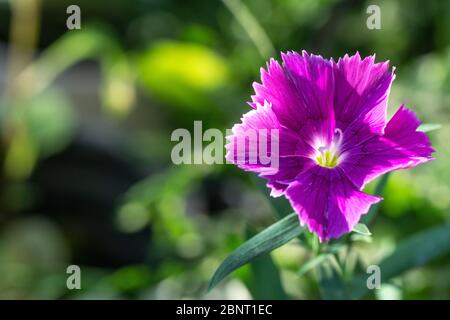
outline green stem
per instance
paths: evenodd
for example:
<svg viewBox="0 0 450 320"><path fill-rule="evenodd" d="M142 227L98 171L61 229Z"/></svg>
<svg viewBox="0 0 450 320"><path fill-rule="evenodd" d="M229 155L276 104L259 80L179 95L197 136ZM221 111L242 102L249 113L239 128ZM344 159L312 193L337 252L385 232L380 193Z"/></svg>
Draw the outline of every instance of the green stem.
<svg viewBox="0 0 450 320"><path fill-rule="evenodd" d="M257 48L260 54L263 59L267 59L275 54L275 50L273 45L270 39L265 31L251 12L246 5L239 0L221 0L224 4L233 15L238 22L243 28L249 37Z"/></svg>

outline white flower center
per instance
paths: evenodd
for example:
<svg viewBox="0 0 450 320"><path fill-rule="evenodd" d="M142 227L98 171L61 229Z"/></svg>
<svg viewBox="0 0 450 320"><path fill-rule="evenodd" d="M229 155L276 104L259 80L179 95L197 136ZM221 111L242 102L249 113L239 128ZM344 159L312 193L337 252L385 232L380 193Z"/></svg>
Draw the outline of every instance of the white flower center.
<svg viewBox="0 0 450 320"><path fill-rule="evenodd" d="M321 167L332 168L336 167L340 161L340 147L342 143L343 138L343 134L341 129L337 128L335 130L335 135L333 140L330 145L326 146L321 146L317 148L317 152L315 156L315 160Z"/></svg>

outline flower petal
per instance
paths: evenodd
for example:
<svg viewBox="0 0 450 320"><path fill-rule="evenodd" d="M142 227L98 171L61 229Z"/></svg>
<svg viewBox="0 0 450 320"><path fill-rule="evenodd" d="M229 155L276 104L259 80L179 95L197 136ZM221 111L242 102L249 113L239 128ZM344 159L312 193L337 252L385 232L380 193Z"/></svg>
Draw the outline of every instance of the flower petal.
<svg viewBox="0 0 450 320"><path fill-rule="evenodd" d="M349 178L354 182L357 187L362 188L369 182L383 174L395 170L413 167L433 159L431 155L434 151L426 134L415 130L420 126L420 122L415 113L408 109L403 104L395 114L386 126L384 136L375 136L371 139L349 150L343 155L345 159L342 163L341 167Z"/></svg>
<svg viewBox="0 0 450 320"><path fill-rule="evenodd" d="M303 121L306 117L306 113L305 109L301 104L299 97L293 82L289 78L284 69L276 60L272 59L267 64L267 71L261 68L261 77L262 85L256 82L252 85L256 94L252 96L252 103L249 104L254 108L256 108L257 104L264 105L265 101L269 102L272 106L275 113L283 125L293 129L297 129L301 127Z"/></svg>
<svg viewBox="0 0 450 320"><path fill-rule="evenodd" d="M267 71L261 68L261 76L262 84L254 83L255 94L250 105L255 109L257 104L263 105L265 101L270 103L281 124L300 134L307 133L307 138L320 136L331 140L334 129L333 94L334 88L333 67L331 62L319 56L310 55L305 52L301 55L295 52L282 53L283 66L273 59L268 62ZM305 130L305 125L310 126Z"/></svg>
<svg viewBox="0 0 450 320"><path fill-rule="evenodd" d="M285 69L290 78L295 85L301 106L305 109L307 124L310 124L309 128L304 128L302 135L306 133L311 136L322 137L326 143L330 143L334 135L335 123L333 100L335 86L334 81L333 66L331 62L316 55L310 55L304 50L301 55L296 52L283 53L282 57ZM303 128L306 119L303 119Z"/></svg>
<svg viewBox="0 0 450 320"><path fill-rule="evenodd" d="M272 188L272 195L277 196L281 195L289 183L300 173L307 168L314 164L309 155L314 153L312 147L303 140L299 138L299 135L286 127L282 126L274 112L272 106L266 102L264 106L256 104L256 109L245 114L242 118L242 123L235 125L232 130L233 134L226 138L230 141L226 146L227 152L226 159L230 162L235 164L245 170L259 173L261 177L268 180L268 186ZM267 155L271 161L267 162L262 161L261 155ZM266 144L266 148L261 150L261 144Z"/></svg>
<svg viewBox="0 0 450 320"><path fill-rule="evenodd" d="M298 177L298 179L287 188L286 195L295 211L297 212L301 223L307 225L310 230L319 236L320 241L326 241L332 238L337 238L346 233L352 230L353 226L359 221L361 215L367 213L371 205L380 201L381 198L364 193L358 190L348 179L340 169L329 169L316 166Z"/></svg>
<svg viewBox="0 0 450 320"><path fill-rule="evenodd" d="M367 57L362 60L358 52L356 54L350 57L347 55L334 64L335 90L334 101L336 120L336 126L342 130L346 139L346 146L352 146L368 139L373 134L382 134L386 124L387 102L391 85L394 78L394 73L389 71L389 62L375 63L375 57L371 56Z"/></svg>

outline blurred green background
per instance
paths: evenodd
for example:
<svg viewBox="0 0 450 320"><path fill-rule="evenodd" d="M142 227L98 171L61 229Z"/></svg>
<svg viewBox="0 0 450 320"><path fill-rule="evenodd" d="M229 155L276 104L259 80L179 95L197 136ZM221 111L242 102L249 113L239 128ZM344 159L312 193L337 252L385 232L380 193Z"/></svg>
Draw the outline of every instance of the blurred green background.
<svg viewBox="0 0 450 320"><path fill-rule="evenodd" d="M271 57L279 58L279 51L301 50L336 58L359 51L363 56L376 53L378 60L389 60L397 69L389 103L391 115L403 101L425 122L442 124L442 128L429 134L436 150L436 160L418 168L392 174L384 194L385 199L371 229L373 235L372 242L356 241L356 263L366 267L394 250L399 241L418 231L450 220L450 2L438 1L237 0L209 1L201 0L98 0L0 0L0 298L75 299L137 298L143 299L208 298L222 299L273 298L313 299L321 297L313 272L298 277L299 267L310 257L299 241L294 241L240 269L210 293L205 294L208 281L221 261L250 235L292 211L284 199L271 199L262 181L230 165L200 165L174 166L171 161L171 132L177 128L193 129L193 120L203 120L203 128L230 128L249 108L246 104L252 93L252 82L259 79L259 69ZM409 271L366 298L393 299L450 299L450 259L448 255L426 266ZM66 269L69 264L78 264L82 271L82 290L68 290ZM66 7L76 3L81 9L81 30L66 30ZM368 30L366 7L375 3L381 7L381 30Z"/></svg>

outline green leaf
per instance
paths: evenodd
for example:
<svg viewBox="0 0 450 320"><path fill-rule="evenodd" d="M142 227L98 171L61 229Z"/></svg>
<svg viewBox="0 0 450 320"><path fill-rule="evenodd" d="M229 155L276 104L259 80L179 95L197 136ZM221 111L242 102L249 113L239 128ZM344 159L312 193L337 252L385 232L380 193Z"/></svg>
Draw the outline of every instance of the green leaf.
<svg viewBox="0 0 450 320"><path fill-rule="evenodd" d="M275 48L267 34L264 29L252 13L244 2L239 0L221 0L224 4L230 11L238 22L242 27L249 37L253 42L257 48L262 58L265 59L275 55Z"/></svg>
<svg viewBox="0 0 450 320"><path fill-rule="evenodd" d="M355 233L353 234L352 234L350 238L352 242L360 241L370 243L372 242L372 238L371 236L363 235Z"/></svg>
<svg viewBox="0 0 450 320"><path fill-rule="evenodd" d="M257 257L272 251L298 236L303 232L304 228L300 226L296 212L291 214L270 226L250 239L238 248L229 256L225 259L216 271L210 281L208 291L212 289L229 274L238 268Z"/></svg>
<svg viewBox="0 0 450 320"><path fill-rule="evenodd" d="M328 259L330 258L331 254L327 253L325 254L321 254L313 258L302 265L298 272L298 276L302 276L303 275L312 269L318 266Z"/></svg>
<svg viewBox="0 0 450 320"><path fill-rule="evenodd" d="M418 127L417 131L428 132L440 129L443 126L439 124L434 124L428 123L430 124L422 124Z"/></svg>
<svg viewBox="0 0 450 320"><path fill-rule="evenodd" d="M333 267L331 263L324 263L319 266L319 274L318 272L319 287L322 298L326 300L345 300L349 298L349 295L345 286L338 271Z"/></svg>
<svg viewBox="0 0 450 320"><path fill-rule="evenodd" d="M275 300L285 300L289 298L285 292L283 287L278 269L269 253L256 258L250 263L250 267L252 274L252 280L249 289L253 298L258 300L262 299ZM256 234L250 230L247 230L247 239L252 237Z"/></svg>
<svg viewBox="0 0 450 320"><path fill-rule="evenodd" d="M445 225L432 228L417 234L401 242L394 251L394 252L380 262L379 265L381 272L381 281L385 282L394 277L398 276L404 272L423 265L437 258L450 253L450 225ZM352 280L352 296L355 298L362 298L368 291L366 284L368 274L361 274Z"/></svg>
<svg viewBox="0 0 450 320"><path fill-rule="evenodd" d="M354 226L352 231L359 234L366 236L370 236L372 235L370 231L366 225L362 223L359 223Z"/></svg>
<svg viewBox="0 0 450 320"><path fill-rule="evenodd" d="M18 81L25 79L31 74L39 74L39 80L33 86L33 94L40 93L50 86L53 81L63 72L71 66L82 60L93 58L103 59L113 53L121 50L115 38L107 29L96 27L87 27L81 32L68 32L42 52L38 58L19 75Z"/></svg>
<svg viewBox="0 0 450 320"><path fill-rule="evenodd" d="M283 288L279 272L270 254L266 254L255 259L250 263L253 279L253 281L250 290L254 299L261 300L261 299L270 300L285 300L289 298Z"/></svg>

